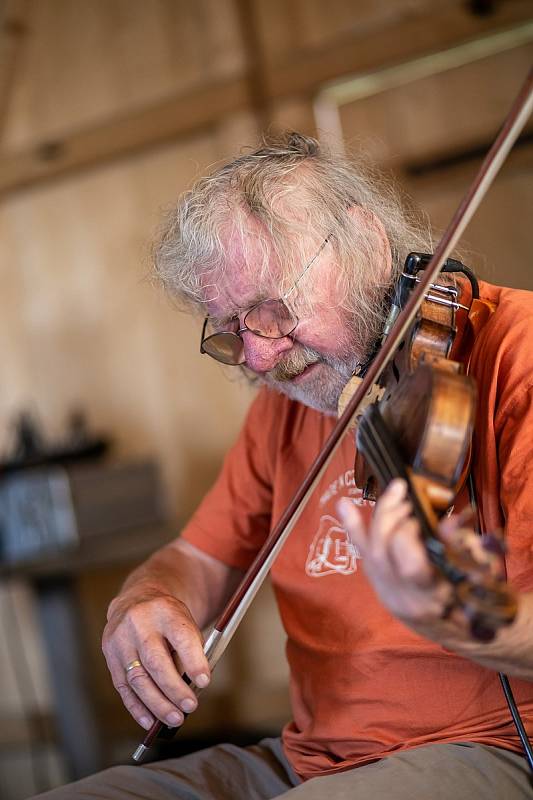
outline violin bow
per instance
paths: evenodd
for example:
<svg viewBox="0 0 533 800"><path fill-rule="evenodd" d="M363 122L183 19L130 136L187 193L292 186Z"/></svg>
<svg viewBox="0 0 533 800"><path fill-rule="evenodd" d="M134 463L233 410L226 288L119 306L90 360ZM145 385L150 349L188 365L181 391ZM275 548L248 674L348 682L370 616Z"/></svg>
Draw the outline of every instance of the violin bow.
<svg viewBox="0 0 533 800"><path fill-rule="evenodd" d="M265 579L280 550L293 529L368 392L379 379L394 354L397 346L413 321L427 291L438 275L486 194L533 110L533 70L531 70L505 119L500 131L442 237L417 286L413 290L405 306L397 317L389 335L369 366L364 377L346 406L299 488L285 510L276 526L271 532L213 627L204 645L204 651L211 670L220 659ZM157 737L172 735L180 728L170 728L157 720L132 755L133 761L140 762ZM190 685L190 676L182 675L183 679Z"/></svg>

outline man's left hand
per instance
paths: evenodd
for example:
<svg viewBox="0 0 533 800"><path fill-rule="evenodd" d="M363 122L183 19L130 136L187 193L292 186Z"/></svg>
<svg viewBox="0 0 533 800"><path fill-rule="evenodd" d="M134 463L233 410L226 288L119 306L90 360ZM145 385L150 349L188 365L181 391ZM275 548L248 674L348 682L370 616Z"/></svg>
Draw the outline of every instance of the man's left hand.
<svg viewBox="0 0 533 800"><path fill-rule="evenodd" d="M341 520L351 540L361 554L365 571L381 601L391 613L413 628L440 623L447 614L452 598L453 591L449 583L439 577L429 561L421 539L419 524L412 514L412 507L407 495L407 486L404 480L393 480L378 501L368 528L357 508L347 497L337 504Z"/></svg>

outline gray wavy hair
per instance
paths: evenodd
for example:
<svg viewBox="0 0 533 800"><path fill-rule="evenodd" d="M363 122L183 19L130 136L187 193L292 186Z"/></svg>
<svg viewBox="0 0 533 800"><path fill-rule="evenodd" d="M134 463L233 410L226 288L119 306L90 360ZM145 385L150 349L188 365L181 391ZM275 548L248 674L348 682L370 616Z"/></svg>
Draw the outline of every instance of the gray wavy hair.
<svg viewBox="0 0 533 800"><path fill-rule="evenodd" d="M204 310L206 283L216 287L216 279L227 266L226 247L228 234L240 237L244 254L250 237L250 216L254 221L254 276L271 278L272 264L283 265L280 295L292 284L313 252L329 235L339 265L336 279L343 307L352 317L355 329L366 336L376 334L382 321L382 303L386 288L383 282L383 241L371 220L378 218L386 232L392 256L392 280L400 272L408 253L413 250L431 252L430 226L408 206L395 185L366 164L331 153L315 139L292 132L265 141L259 149L246 153L197 181L168 212L153 250L155 274L168 292L187 310ZM300 313L306 300L304 291L298 298ZM258 244L261 257L257 264Z"/></svg>

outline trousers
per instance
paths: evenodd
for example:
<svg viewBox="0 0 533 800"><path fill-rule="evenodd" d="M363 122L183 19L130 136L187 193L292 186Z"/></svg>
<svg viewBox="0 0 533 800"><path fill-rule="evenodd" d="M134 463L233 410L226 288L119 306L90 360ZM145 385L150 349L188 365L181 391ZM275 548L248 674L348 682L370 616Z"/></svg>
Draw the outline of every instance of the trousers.
<svg viewBox="0 0 533 800"><path fill-rule="evenodd" d="M399 752L376 762L349 770L321 776L302 782L291 768L283 752L279 738L261 740L258 745L242 748L227 744L205 749L181 758L169 759L142 766L116 766L95 775L36 796L41 800L270 800L274 798L286 800L461 800L531 800L533 793L527 762L519 755L499 748L473 743L434 744Z"/></svg>

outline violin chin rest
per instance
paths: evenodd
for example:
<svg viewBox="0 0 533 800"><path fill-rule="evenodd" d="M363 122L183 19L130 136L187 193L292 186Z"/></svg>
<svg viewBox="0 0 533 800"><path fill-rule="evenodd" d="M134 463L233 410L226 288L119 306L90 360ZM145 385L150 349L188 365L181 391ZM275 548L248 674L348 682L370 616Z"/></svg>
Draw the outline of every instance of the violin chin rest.
<svg viewBox="0 0 533 800"><path fill-rule="evenodd" d="M371 404L379 400L383 397L385 389L374 383L363 399L355 417L350 422L348 429L355 429L357 426L357 420ZM345 386L340 396L338 406L338 417L342 416L346 407L362 382L362 378L357 376L353 376Z"/></svg>

